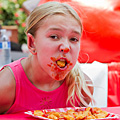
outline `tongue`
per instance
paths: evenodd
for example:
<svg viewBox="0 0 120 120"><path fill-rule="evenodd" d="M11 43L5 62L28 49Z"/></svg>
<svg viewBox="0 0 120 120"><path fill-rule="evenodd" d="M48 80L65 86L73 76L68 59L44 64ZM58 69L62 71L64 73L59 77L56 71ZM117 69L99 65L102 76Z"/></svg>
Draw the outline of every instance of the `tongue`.
<svg viewBox="0 0 120 120"><path fill-rule="evenodd" d="M62 68L65 67L65 61L57 61L57 65Z"/></svg>

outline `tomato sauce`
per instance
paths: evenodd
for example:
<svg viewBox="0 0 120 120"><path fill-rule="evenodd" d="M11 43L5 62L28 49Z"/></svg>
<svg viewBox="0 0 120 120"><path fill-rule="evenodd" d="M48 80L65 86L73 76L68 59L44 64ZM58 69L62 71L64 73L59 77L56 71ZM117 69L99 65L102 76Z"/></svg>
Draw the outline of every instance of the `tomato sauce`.
<svg viewBox="0 0 120 120"><path fill-rule="evenodd" d="M56 62L60 57L59 55L57 58L53 57L51 57L51 59L53 62L47 65L50 67L51 67L51 71L54 72L52 75L56 80L61 80L59 79L64 77L62 76L65 76L67 72L69 67L72 66L72 62L71 64L70 61L67 61L67 69L63 70L57 66Z"/></svg>

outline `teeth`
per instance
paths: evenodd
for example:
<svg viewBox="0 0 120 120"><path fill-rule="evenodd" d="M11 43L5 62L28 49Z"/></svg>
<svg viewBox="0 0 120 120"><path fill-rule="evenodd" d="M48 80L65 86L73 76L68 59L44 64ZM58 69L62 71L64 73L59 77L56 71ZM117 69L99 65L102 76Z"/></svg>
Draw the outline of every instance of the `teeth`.
<svg viewBox="0 0 120 120"><path fill-rule="evenodd" d="M57 60L57 65L61 67L65 67L66 63L66 61L62 59L58 61Z"/></svg>
<svg viewBox="0 0 120 120"><path fill-rule="evenodd" d="M61 59L58 61L64 61L65 63L65 59Z"/></svg>

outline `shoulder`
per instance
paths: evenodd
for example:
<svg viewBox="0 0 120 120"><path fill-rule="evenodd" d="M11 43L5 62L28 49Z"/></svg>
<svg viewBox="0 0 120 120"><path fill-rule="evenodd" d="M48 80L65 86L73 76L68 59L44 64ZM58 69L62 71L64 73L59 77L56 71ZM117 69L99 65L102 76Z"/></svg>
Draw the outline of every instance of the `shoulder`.
<svg viewBox="0 0 120 120"><path fill-rule="evenodd" d="M0 72L0 104L1 108L0 109L0 113L4 113L5 112L10 108L13 103L15 96L15 81L14 77L12 73L8 67L6 67L1 71Z"/></svg>

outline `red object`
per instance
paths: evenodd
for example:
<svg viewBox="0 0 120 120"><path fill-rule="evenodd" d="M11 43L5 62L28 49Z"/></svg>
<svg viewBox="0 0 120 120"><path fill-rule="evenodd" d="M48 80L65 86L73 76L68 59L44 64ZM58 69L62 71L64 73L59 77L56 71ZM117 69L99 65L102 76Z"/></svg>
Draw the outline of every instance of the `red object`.
<svg viewBox="0 0 120 120"><path fill-rule="evenodd" d="M120 106L120 61L119 63L113 62L114 63L109 63L108 66L108 107L115 106Z"/></svg>

